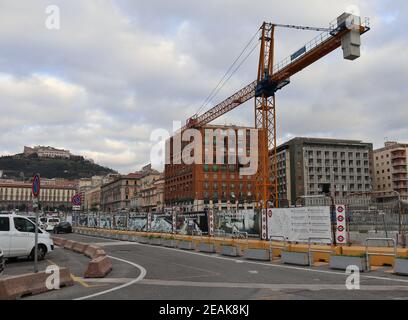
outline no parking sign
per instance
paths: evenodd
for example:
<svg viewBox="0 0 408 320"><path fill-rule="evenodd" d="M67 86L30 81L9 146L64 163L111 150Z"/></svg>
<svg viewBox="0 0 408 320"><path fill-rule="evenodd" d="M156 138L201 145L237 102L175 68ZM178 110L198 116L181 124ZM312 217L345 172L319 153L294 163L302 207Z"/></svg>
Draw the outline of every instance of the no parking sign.
<svg viewBox="0 0 408 320"><path fill-rule="evenodd" d="M337 244L343 245L347 243L346 220L346 206L344 205L336 205L336 240Z"/></svg>

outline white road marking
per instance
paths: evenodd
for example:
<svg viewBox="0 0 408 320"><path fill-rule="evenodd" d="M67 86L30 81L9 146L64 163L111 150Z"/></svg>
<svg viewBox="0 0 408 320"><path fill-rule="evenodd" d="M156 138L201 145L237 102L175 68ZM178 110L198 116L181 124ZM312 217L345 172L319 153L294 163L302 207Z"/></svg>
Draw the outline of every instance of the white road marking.
<svg viewBox="0 0 408 320"><path fill-rule="evenodd" d="M139 282L139 284L144 285L169 286L194 287L223 288L232 288L255 289L266 289L274 291L291 290L297 290L320 291L324 290L337 291L346 291L348 290L345 285L339 285L329 284L325 285L307 284L275 284L253 283L239 283L217 282L202 282L182 281L162 280L145 279ZM373 285L371 286L361 286L359 291L408 291L408 287L404 286L387 286Z"/></svg>
<svg viewBox="0 0 408 320"><path fill-rule="evenodd" d="M258 265L266 266L268 267L286 269L307 272L335 275L346 277L349 276L344 273L334 271L324 270L318 270L314 269L283 265L276 264L242 260L235 260L236 263L244 263ZM147 244L136 243L141 246L146 246L150 247L164 250L175 251L186 254L196 255L209 258L231 261L235 261L233 259L221 256L217 254L214 255L204 254L196 252L181 250L177 248L171 248L159 246L154 246ZM396 282L407 283L408 285L408 280L402 279L373 276L370 276L361 274L360 276L361 280L362 278L378 280ZM101 239L97 237L93 238Z"/></svg>
<svg viewBox="0 0 408 320"><path fill-rule="evenodd" d="M112 256L108 256L109 258L129 264L140 270L140 275L136 278L126 283L116 287L100 292L90 295L74 299L75 300L84 300L89 299L109 293L119 290L132 285L144 279L147 273L146 269L143 267L130 261L118 258Z"/></svg>
<svg viewBox="0 0 408 320"><path fill-rule="evenodd" d="M108 242L92 243L92 245L103 247L110 246L114 246L131 245L139 245L138 243L132 242L119 241L116 241L112 242Z"/></svg>
<svg viewBox="0 0 408 320"><path fill-rule="evenodd" d="M132 278L97 278L93 279L78 277L77 279L88 282L89 283L110 283L112 284L125 283L135 280Z"/></svg>
<svg viewBox="0 0 408 320"><path fill-rule="evenodd" d="M258 274L258 271L254 270L247 271L251 274Z"/></svg>

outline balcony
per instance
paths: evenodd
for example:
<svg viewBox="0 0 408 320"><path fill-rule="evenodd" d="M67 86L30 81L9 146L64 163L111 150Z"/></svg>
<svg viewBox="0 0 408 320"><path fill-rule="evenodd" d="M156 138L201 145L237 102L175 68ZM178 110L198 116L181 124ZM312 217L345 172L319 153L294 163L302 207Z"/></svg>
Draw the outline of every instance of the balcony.
<svg viewBox="0 0 408 320"><path fill-rule="evenodd" d="M396 185L398 186L394 186L394 190L402 194L403 193L407 193L408 191L408 185Z"/></svg>
<svg viewBox="0 0 408 320"><path fill-rule="evenodd" d="M407 181L408 183L408 178L407 174L402 174L404 175L399 174L401 175L397 175L393 176L393 181L396 182L405 182Z"/></svg>
<svg viewBox="0 0 408 320"><path fill-rule="evenodd" d="M406 154L405 149L401 149L403 150L400 150L392 152L391 157L391 159L392 161L402 159L406 161Z"/></svg>
<svg viewBox="0 0 408 320"><path fill-rule="evenodd" d="M395 167L392 171L393 176L394 175L399 174L403 175L407 175L407 168L396 168L395 170Z"/></svg>
<svg viewBox="0 0 408 320"><path fill-rule="evenodd" d="M394 161L392 161L392 166L407 166L407 162L406 160L398 159Z"/></svg>

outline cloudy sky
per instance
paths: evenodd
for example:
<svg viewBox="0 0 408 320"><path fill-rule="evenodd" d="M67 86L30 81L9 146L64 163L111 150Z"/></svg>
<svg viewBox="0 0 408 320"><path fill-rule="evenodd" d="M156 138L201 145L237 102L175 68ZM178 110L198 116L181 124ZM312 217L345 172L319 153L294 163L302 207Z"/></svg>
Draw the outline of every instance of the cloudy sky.
<svg viewBox="0 0 408 320"><path fill-rule="evenodd" d="M1 115L0 156L22 152L23 145L49 145L68 149L124 173L134 171L149 162L151 146L150 135L154 129L172 130L173 120L182 121L196 113L205 99L263 21L325 27L351 5L358 6L362 16L370 16L372 30L363 37L362 58L353 62L343 60L341 50L336 51L292 78L292 83L277 95L279 143L295 136L347 138L373 142L375 147L381 147L386 139L408 142L407 108L408 50L407 28L408 2L404 0L356 0L352 1L302 0L214 0L200 1L178 0L63 0L0 0L0 105ZM276 34L276 59L285 58L315 36L315 32L279 29ZM256 78L257 58L256 50L211 103L219 102ZM253 101L250 101L216 122L253 125ZM60 30L46 29L48 5L57 5L60 10Z"/></svg>

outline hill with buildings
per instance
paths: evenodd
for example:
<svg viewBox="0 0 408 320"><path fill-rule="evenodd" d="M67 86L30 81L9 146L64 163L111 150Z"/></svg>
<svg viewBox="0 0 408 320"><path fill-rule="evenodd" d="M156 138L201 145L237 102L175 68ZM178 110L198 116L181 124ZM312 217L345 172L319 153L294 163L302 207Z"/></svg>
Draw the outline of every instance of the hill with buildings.
<svg viewBox="0 0 408 320"><path fill-rule="evenodd" d="M101 176L116 172L114 170L95 164L92 160L88 160L81 156L70 155L69 157L51 157L41 156L36 153L26 154L28 153L24 153L11 156L6 156L0 157L0 177L4 178L13 179L30 178L34 173L39 173L44 178L55 178L74 179L89 178L93 176Z"/></svg>

